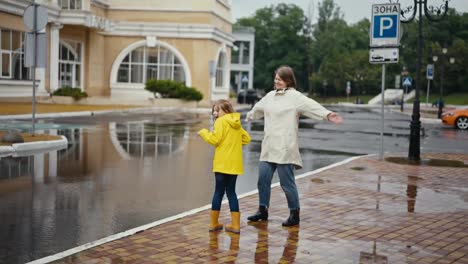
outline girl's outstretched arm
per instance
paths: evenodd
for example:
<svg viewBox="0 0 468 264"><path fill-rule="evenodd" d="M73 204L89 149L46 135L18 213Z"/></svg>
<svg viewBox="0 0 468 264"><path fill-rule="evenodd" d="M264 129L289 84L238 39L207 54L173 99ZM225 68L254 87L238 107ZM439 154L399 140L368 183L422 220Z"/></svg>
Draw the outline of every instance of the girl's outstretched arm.
<svg viewBox="0 0 468 264"><path fill-rule="evenodd" d="M212 132L206 129L201 129L198 133L206 142L216 147L220 144L221 140L223 137L223 127L221 123L222 121L218 119L217 119L214 124L214 128Z"/></svg>

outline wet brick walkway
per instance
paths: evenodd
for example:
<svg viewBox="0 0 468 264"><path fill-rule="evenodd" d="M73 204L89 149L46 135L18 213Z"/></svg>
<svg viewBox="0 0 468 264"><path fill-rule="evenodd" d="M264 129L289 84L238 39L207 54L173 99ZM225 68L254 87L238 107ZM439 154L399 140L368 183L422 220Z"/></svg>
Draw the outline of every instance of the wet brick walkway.
<svg viewBox="0 0 468 264"><path fill-rule="evenodd" d="M468 168L417 166L401 165L380 161L373 157L365 157L320 173L296 180L300 190L301 208L301 227L283 228L280 223L288 216L286 201L280 186L273 189L269 221L249 224L245 218L256 210L258 195L253 195L240 199L242 219L240 236L221 231L214 233L208 232L208 210L152 228L143 232L92 248L61 260L55 263L293 263L468 263ZM468 164L468 155L424 154L422 159L437 158L459 160ZM222 222L228 222L227 205L223 204Z"/></svg>

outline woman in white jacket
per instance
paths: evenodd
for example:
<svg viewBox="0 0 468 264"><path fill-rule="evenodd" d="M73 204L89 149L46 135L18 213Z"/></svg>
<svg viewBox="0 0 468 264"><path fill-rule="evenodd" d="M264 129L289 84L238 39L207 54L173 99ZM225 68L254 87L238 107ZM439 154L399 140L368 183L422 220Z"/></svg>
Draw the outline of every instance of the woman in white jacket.
<svg viewBox="0 0 468 264"><path fill-rule="evenodd" d="M257 185L259 192L259 208L256 214L248 217L249 221L267 220L270 200L271 188L271 183L274 172L278 169L278 175L280 180L280 184L286 196L291 215L281 224L284 226L293 226L299 224L299 212L300 208L298 192L295 182L294 172L294 168L302 168L302 162L299 150L298 141L298 132L299 116L303 115L310 118L321 120L327 120L337 124L342 123L342 117L336 113L330 111L325 108L315 101L305 96L296 90L296 82L293 70L288 66L281 66L275 71L274 90L265 95L247 114L246 121L248 122L252 119L256 119L264 117L264 138L262 142L261 152L259 166L259 176Z"/></svg>

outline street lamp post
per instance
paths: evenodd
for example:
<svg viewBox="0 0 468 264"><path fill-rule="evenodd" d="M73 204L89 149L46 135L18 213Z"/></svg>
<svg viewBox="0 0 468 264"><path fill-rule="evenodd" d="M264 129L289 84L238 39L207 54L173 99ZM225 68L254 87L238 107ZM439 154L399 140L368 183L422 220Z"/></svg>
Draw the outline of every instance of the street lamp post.
<svg viewBox="0 0 468 264"><path fill-rule="evenodd" d="M364 78L359 72L354 79L355 80L356 96L356 104L361 104L361 99L359 98L362 82Z"/></svg>
<svg viewBox="0 0 468 264"><path fill-rule="evenodd" d="M408 23L414 20L418 12L418 42L417 40L418 58L416 75L416 82L415 99L413 103L412 121L410 127L410 140L408 156L408 160L419 161L420 159L420 132L421 128L420 115L420 93L421 79L422 57L422 47L423 43L422 28L423 11L424 9L424 14L429 21L437 21L443 18L448 12L448 0L443 0L444 4L438 7L436 6L428 6L428 0L414 0L414 4L402 9L401 16L402 16L401 23ZM411 12L411 16L407 18L405 15ZM390 0L390 2L397 2L400 0Z"/></svg>
<svg viewBox="0 0 468 264"><path fill-rule="evenodd" d="M328 83L327 80L324 80L323 82L324 96L325 100L327 97L327 87Z"/></svg>
<svg viewBox="0 0 468 264"><path fill-rule="evenodd" d="M437 105L438 105L438 116L439 120L442 116L443 108L443 103L442 99L443 95L444 78L446 63L446 57L448 50L446 46L442 49L441 68L441 77L440 90L439 97ZM451 64L455 63L455 58L451 57L450 57L448 62ZM434 54L433 59L434 63L438 61L438 56Z"/></svg>

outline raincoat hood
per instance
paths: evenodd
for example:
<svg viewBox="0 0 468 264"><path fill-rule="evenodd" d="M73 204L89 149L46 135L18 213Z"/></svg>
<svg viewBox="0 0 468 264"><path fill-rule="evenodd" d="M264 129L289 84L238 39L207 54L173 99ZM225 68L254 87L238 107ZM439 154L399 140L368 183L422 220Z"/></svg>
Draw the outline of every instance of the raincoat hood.
<svg viewBox="0 0 468 264"><path fill-rule="evenodd" d="M227 122L231 127L235 129L239 129L241 128L240 113L228 113L230 114L226 114L219 119L221 119Z"/></svg>

